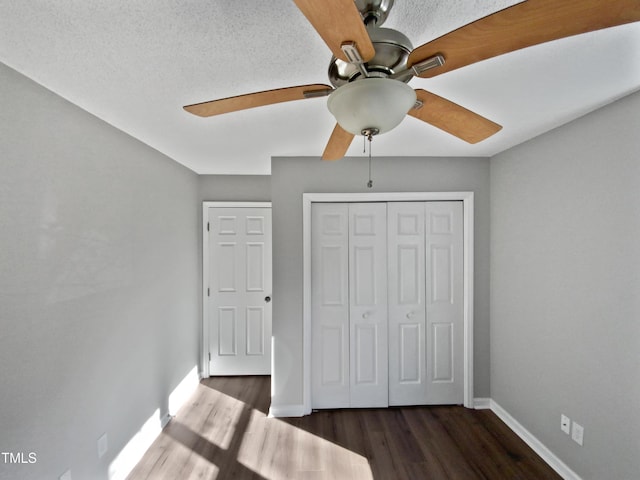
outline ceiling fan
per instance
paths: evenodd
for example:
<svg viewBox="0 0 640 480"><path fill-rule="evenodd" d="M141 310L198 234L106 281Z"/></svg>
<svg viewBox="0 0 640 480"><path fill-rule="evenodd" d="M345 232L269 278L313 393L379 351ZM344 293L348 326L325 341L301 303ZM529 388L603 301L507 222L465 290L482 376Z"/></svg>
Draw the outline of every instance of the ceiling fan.
<svg viewBox="0 0 640 480"><path fill-rule="evenodd" d="M497 133L502 127L496 123L446 99L422 89L415 90L406 84L415 76L428 78L490 58L534 45L570 36L633 22L640 21L640 0L527 0L468 24L414 49L409 39L399 31L382 27L395 0L293 0L333 53L328 72L331 85L311 84L252 93L184 106L186 111L199 116L206 117L277 103L328 96L328 106L337 123L322 156L326 160L336 160L344 156L355 135L373 136L394 129L407 114L470 143L477 143Z"/></svg>

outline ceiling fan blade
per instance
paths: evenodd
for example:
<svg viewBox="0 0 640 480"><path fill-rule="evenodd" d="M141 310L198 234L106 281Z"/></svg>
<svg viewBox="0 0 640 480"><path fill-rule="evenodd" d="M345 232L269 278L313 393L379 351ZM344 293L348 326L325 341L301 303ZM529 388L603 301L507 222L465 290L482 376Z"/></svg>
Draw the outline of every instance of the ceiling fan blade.
<svg viewBox="0 0 640 480"><path fill-rule="evenodd" d="M305 85L271 90L242 95L189 105L182 107L188 112L203 117L207 117L241 110L289 101L325 96L333 91L333 87L322 84Z"/></svg>
<svg viewBox="0 0 640 480"><path fill-rule="evenodd" d="M294 0L295 3L331 50L334 56L344 61L350 61L340 47L345 43L355 42L357 49L365 62L371 59L376 53L359 12L353 0Z"/></svg>
<svg viewBox="0 0 640 480"><path fill-rule="evenodd" d="M328 143L323 153L322 158L324 160L338 160L344 157L354 137L355 136L345 130L338 124L336 124Z"/></svg>
<svg viewBox="0 0 640 480"><path fill-rule="evenodd" d="M443 66L426 70L419 75L424 78L432 77L470 64L517 50L557 39L633 22L640 21L640 2L636 0L527 0L466 25L414 49L409 56L408 65L412 66L439 54L444 56L446 62Z"/></svg>
<svg viewBox="0 0 640 480"><path fill-rule="evenodd" d="M491 136L501 130L501 126L471 111L437 95L421 89L416 89L417 99L423 103L422 107L409 110L408 114L434 126L471 144L477 143Z"/></svg>

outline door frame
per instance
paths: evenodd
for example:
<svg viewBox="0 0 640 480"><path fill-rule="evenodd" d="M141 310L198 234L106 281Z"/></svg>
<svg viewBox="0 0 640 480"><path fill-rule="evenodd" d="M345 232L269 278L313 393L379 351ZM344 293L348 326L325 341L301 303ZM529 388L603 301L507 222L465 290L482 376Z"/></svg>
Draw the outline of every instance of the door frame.
<svg viewBox="0 0 640 480"><path fill-rule="evenodd" d="M209 336L210 332L208 318L209 317L208 294L208 280L210 272L209 265L210 258L209 253L210 245L207 224L208 226L208 208L272 208L272 202L252 202L210 201L203 201L202 204L202 307L202 314L201 363L201 378L206 378L210 376L209 363ZM273 366L273 348L271 351L271 361Z"/></svg>
<svg viewBox="0 0 640 480"><path fill-rule="evenodd" d="M304 414L311 414L311 247L311 204L318 202L345 203L364 202L439 201L463 201L463 299L464 317L463 321L464 335L463 359L464 367L464 406L472 409L474 405L473 358L474 276L474 192L377 192L375 193L304 193L302 201L303 211L303 404Z"/></svg>

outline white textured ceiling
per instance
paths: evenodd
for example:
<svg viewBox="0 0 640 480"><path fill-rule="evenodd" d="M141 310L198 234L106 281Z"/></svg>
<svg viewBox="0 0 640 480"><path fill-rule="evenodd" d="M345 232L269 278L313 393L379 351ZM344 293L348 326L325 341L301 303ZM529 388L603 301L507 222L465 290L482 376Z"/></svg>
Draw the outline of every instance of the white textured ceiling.
<svg viewBox="0 0 640 480"><path fill-rule="evenodd" d="M183 112L182 105L251 92L310 83L328 83L326 74L330 52L291 0L0 0L0 60L75 104L201 174L269 174L271 156L320 156L336 122L326 108L326 98L280 104L204 119ZM426 80L415 77L410 84L439 94L505 126L502 131L485 141L473 146L408 116L397 129L373 139L373 156L490 156L640 89L640 22L546 44L486 61ZM517 2L510 0L397 0L385 26L402 31L417 46L458 27ZM347 155L362 155L362 142L355 139Z"/></svg>

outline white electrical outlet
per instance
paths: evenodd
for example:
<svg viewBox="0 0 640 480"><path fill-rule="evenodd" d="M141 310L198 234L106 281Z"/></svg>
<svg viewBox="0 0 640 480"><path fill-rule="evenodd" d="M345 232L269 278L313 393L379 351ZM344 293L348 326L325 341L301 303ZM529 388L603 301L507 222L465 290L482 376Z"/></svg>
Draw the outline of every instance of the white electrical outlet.
<svg viewBox="0 0 640 480"><path fill-rule="evenodd" d="M563 414L561 416L561 430L568 435L570 434L571 424L570 418Z"/></svg>
<svg viewBox="0 0 640 480"><path fill-rule="evenodd" d="M97 448L98 458L102 458L107 452L108 448L108 443L107 434L105 433L98 439L97 444Z"/></svg>
<svg viewBox="0 0 640 480"><path fill-rule="evenodd" d="M72 471L68 470L59 476L59 480L72 480L71 473L71 472Z"/></svg>
<svg viewBox="0 0 640 480"><path fill-rule="evenodd" d="M571 436L572 440L582 446L583 444L584 428L580 425L574 421L572 427L572 432Z"/></svg>

